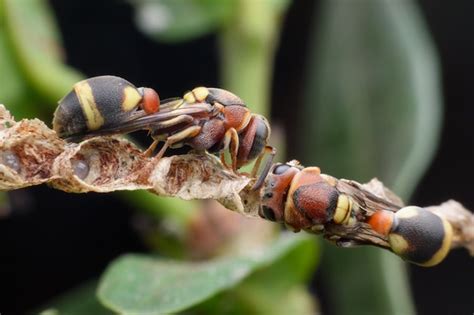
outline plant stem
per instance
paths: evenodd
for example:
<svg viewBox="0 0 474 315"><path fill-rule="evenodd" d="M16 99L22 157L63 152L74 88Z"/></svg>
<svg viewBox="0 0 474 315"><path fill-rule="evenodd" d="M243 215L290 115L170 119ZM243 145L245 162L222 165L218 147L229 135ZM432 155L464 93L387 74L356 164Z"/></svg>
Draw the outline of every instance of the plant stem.
<svg viewBox="0 0 474 315"><path fill-rule="evenodd" d="M250 0L239 0L234 18L221 32L220 36L221 62L221 75L223 86L241 96L253 111L266 116L270 114L270 102L269 104L275 50L277 46L282 14L287 6L288 1Z"/></svg>

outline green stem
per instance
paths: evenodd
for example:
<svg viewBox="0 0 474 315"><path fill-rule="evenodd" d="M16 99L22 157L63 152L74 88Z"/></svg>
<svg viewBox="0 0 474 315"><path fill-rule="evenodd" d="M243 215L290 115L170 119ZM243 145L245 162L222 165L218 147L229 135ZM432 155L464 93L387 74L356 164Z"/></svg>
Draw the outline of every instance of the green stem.
<svg viewBox="0 0 474 315"><path fill-rule="evenodd" d="M224 87L241 96L253 111L268 116L270 109L269 101L275 49L278 43L278 37L280 26L280 18L288 3L287 1L255 0L239 0L234 17L221 32L220 36L221 60L221 76Z"/></svg>

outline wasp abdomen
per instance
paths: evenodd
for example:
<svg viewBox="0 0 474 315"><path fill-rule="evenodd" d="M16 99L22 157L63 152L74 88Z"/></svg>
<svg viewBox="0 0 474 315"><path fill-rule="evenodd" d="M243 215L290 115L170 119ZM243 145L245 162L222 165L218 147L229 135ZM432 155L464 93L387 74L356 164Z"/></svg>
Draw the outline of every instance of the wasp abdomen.
<svg viewBox="0 0 474 315"><path fill-rule="evenodd" d="M73 87L72 91L59 101L59 105L55 113L53 123L53 127L60 137L66 137L100 129L109 126L115 125L123 120L130 115L131 111L136 109L142 100L142 96L139 90L132 84L126 80L115 76L100 76L78 82Z"/></svg>
<svg viewBox="0 0 474 315"><path fill-rule="evenodd" d="M367 222L372 228L376 232L387 237L391 250L396 254L408 261L423 266L432 266L441 262L446 256L450 249L452 238L452 227L446 220L427 210L420 207L412 206L407 206L395 212L380 210L374 213Z"/></svg>
<svg viewBox="0 0 474 315"><path fill-rule="evenodd" d="M54 114L53 124L53 128L60 137L66 137L73 134L81 133L86 132L88 128L85 122L83 111L81 107L75 91L71 91L60 101L58 106Z"/></svg>
<svg viewBox="0 0 474 315"><path fill-rule="evenodd" d="M395 215L390 233L388 237L392 250L397 254L407 260L423 266L432 266L441 262L446 256L450 249L452 237L452 227L446 220L429 211L419 207L413 206L409 206L399 210Z"/></svg>

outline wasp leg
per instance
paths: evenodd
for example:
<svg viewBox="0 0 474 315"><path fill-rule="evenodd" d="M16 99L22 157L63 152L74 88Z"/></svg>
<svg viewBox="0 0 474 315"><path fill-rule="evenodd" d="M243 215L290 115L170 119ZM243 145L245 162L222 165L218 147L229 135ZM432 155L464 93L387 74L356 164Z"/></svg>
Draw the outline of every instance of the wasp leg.
<svg viewBox="0 0 474 315"><path fill-rule="evenodd" d="M274 147L270 146L266 146L264 150L258 157L252 169L251 174L252 177L255 177L260 167L261 161L262 161L265 154L270 154L270 157L268 161L267 162L266 167L269 163L270 167L272 163L275 155L276 155L276 150ZM265 176L267 175L265 174L264 174Z"/></svg>
<svg viewBox="0 0 474 315"><path fill-rule="evenodd" d="M159 140L154 140L150 146L145 150L143 154L147 157L151 157L151 156L159 142Z"/></svg>
<svg viewBox="0 0 474 315"><path fill-rule="evenodd" d="M178 132L167 138L164 145L158 153L154 158L155 163L160 160L163 155L165 152L170 146L187 138L191 138L197 135L198 135L201 130L201 126L190 126Z"/></svg>
<svg viewBox="0 0 474 315"><path fill-rule="evenodd" d="M152 133L156 135L160 134L160 130L167 129L171 128L169 127L177 126L181 124L188 124L192 122L194 118L192 116L188 115L181 115L174 118L158 123L152 125L152 128L150 128L150 133ZM144 153L146 157L151 157L158 144L161 140L162 139L154 139L153 143L150 145Z"/></svg>
<svg viewBox="0 0 474 315"><path fill-rule="evenodd" d="M227 163L225 159L225 153L222 151L220 154L220 159L222 164L226 169L230 169L230 167Z"/></svg>
<svg viewBox="0 0 474 315"><path fill-rule="evenodd" d="M226 132L224 136L224 143L222 152L220 156L221 157L221 161L224 166L225 167L229 169L230 168L226 161L225 160L225 156L223 152L228 149L229 149L231 156L232 165L231 167L234 173L238 174L237 169L237 156L239 145L239 137L237 132L235 128L231 128L226 131Z"/></svg>
<svg viewBox="0 0 474 315"><path fill-rule="evenodd" d="M264 150L258 157L254 165L251 174L251 178L255 178L259 168L264 155L267 153L271 155L270 156L266 162L263 170L258 179L255 183L251 189L255 191L261 188L268 174L273 163L273 160L276 154L276 149L270 146L266 146Z"/></svg>
<svg viewBox="0 0 474 315"><path fill-rule="evenodd" d="M165 110L172 110L176 109L180 107L184 104L184 100L181 98L171 98L163 100L162 99L160 106L160 111L162 112Z"/></svg>

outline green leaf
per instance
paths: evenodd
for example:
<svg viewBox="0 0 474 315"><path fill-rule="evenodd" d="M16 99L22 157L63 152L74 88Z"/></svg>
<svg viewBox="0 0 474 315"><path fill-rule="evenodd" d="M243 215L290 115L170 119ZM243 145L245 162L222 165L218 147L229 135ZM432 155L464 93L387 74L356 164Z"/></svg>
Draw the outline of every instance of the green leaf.
<svg viewBox="0 0 474 315"><path fill-rule="evenodd" d="M110 265L101 280L98 292L99 298L104 305L118 312L128 314L160 314L180 311L201 302L218 293L235 286L255 270L271 264L293 249L309 236L284 234L269 247L260 252L254 252L244 256L228 257L202 262L188 262L168 260L141 255L127 255L120 258Z"/></svg>
<svg viewBox="0 0 474 315"><path fill-rule="evenodd" d="M249 286L250 285L244 286L238 292L237 297L242 301L242 305L251 306L247 309L239 314L253 314L257 315L261 314L284 315L290 314L307 315L317 314L314 299L308 291L303 285L297 285L289 287L283 292L279 292L275 293L268 289L268 284L264 284Z"/></svg>
<svg viewBox="0 0 474 315"><path fill-rule="evenodd" d="M313 298L303 285L313 275L318 257L318 248L315 237L308 236L274 263L255 272L231 290L225 291L186 312L186 314L306 314L316 314Z"/></svg>
<svg viewBox="0 0 474 315"><path fill-rule="evenodd" d="M441 102L437 58L425 26L416 6L411 0L372 0L356 1L332 0L323 2L310 57L308 84L306 88L302 135L306 135L304 146L300 152L306 163L321 166L322 171L331 175L363 181L377 177L403 197L408 197L431 161L438 139L440 124ZM322 266L324 276L331 290L331 297L337 314L412 314L414 310L409 294L409 286L402 262L398 257L375 248L364 248L353 250L341 250L329 245Z"/></svg>
<svg viewBox="0 0 474 315"><path fill-rule="evenodd" d="M5 29L15 57L24 77L32 88L46 100L51 105L50 108L54 108L58 100L69 91L74 83L81 80L81 76L78 72L63 64L63 53L59 39L59 33L56 27L55 22L49 7L45 0L0 0L0 5L5 16Z"/></svg>
<svg viewBox="0 0 474 315"><path fill-rule="evenodd" d="M128 0L136 7L136 23L145 33L158 40L166 42L178 42L193 39L206 34L217 30L225 21L229 19L236 6L236 0L230 0L222 1L220 0Z"/></svg>
<svg viewBox="0 0 474 315"><path fill-rule="evenodd" d="M43 307L44 311L39 314L44 315L82 315L86 314L103 315L115 314L102 306L97 299L95 293L97 286L97 281L91 281L58 297Z"/></svg>
<svg viewBox="0 0 474 315"><path fill-rule="evenodd" d="M224 292L196 307L185 311L183 314L187 315L202 314L234 314L257 315L264 314L281 315L294 314L303 315L318 314L314 299L303 285L297 285L288 287L284 293L280 292L275 292L271 290L271 284L267 283L262 283L256 286L243 285L233 290Z"/></svg>
<svg viewBox="0 0 474 315"><path fill-rule="evenodd" d="M10 48L7 41L3 23L1 21L3 20L0 14L0 59L1 83L2 87L0 90L0 103L7 105L13 106L14 102L20 98L22 94L25 90L25 86L21 79L21 74L20 76L19 70L16 66L15 61Z"/></svg>
<svg viewBox="0 0 474 315"><path fill-rule="evenodd" d="M299 242L290 250L272 264L254 273L241 284L242 287L248 286L257 287L261 287L261 290L268 292L272 294L278 293L285 294L289 287L299 284L306 283L311 277L315 271L319 255L317 238L311 235L304 234L304 238L301 238Z"/></svg>
<svg viewBox="0 0 474 315"><path fill-rule="evenodd" d="M223 86L240 96L246 103L252 111L268 117L270 112L271 79L273 75L274 56L277 48L282 21L290 1L282 0L238 0L239 4L234 13L233 19L220 32L220 41L219 45L221 57L220 67Z"/></svg>

